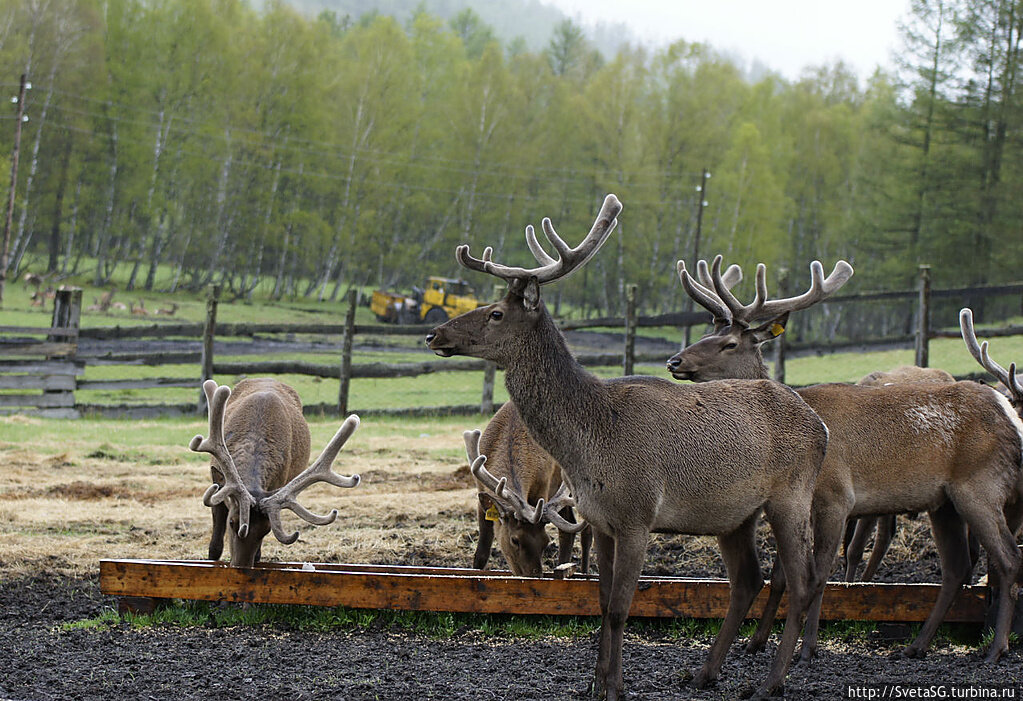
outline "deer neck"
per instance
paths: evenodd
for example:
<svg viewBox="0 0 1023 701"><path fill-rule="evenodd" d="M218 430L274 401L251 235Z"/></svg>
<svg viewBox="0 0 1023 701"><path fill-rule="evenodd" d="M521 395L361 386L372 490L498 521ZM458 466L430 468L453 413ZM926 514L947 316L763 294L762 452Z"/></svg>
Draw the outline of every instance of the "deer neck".
<svg viewBox="0 0 1023 701"><path fill-rule="evenodd" d="M583 368L571 354L563 336L548 314L544 313L534 328L520 337L522 347L514 362L507 363L505 380L508 391L532 437L570 473L586 468L584 454L593 449L594 443L603 432L600 427L610 423L612 414L603 383ZM579 475L568 474L571 482Z"/></svg>

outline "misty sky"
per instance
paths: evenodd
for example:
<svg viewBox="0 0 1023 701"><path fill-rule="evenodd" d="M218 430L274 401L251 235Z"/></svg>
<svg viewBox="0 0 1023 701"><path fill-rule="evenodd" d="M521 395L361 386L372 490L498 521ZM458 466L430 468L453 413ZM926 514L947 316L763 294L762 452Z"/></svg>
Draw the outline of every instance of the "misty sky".
<svg viewBox="0 0 1023 701"><path fill-rule="evenodd" d="M737 53L747 60L757 59L789 78L797 78L802 68L831 61L839 57L852 66L863 79L878 65L890 65L890 54L897 45L896 21L909 9L907 0L731 0L543 0L587 24L599 21L626 23L641 40L660 43L681 38L691 41L706 41L718 49Z"/></svg>

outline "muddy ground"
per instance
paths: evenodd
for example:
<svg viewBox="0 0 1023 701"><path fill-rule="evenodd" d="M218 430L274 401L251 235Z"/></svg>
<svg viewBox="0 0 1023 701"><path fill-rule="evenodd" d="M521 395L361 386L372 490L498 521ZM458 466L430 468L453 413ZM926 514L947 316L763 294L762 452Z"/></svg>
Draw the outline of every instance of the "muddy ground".
<svg viewBox="0 0 1023 701"><path fill-rule="evenodd" d="M103 422L55 435L33 418L0 418L7 439L0 437L0 700L39 701L54 699L379 699L583 699L596 657L596 635L521 639L464 626L449 637L437 638L386 625L341 628L318 634L283 624L225 627L215 625L135 627L126 622L91 627L80 625L116 608L116 601L99 593L98 562L103 557L203 558L210 516L199 500L209 481L207 462L183 448L192 434L204 431L203 421L180 425L181 436L161 437L165 427L137 422L126 428ZM320 484L302 496L313 511L342 510L337 523L321 529L288 519L303 535L292 547L266 540L263 555L275 560L468 566L475 543L474 496L460 440L465 421L454 420L367 422L343 452L336 469L364 475L359 489L339 491ZM828 633L815 664L790 672L786 697L794 699L844 698L847 684L878 682L1023 684L1023 652L1017 646L995 667L981 665L976 629L941 638L924 661L903 659L898 653L911 630L863 626L854 631ZM765 676L774 649L751 657L734 645L717 686L700 692L685 684L685 674L701 665L712 639L707 631L679 639L662 626L631 623L625 643L625 676L629 699L733 699ZM725 576L713 539L655 535L648 550L646 574ZM924 519L904 519L880 575L886 581L939 581L937 561ZM313 422L314 444L322 445L337 427L333 421ZM771 550L767 528L760 533L765 566ZM13 439L27 430L34 433L31 441ZM490 566L504 568L496 549Z"/></svg>

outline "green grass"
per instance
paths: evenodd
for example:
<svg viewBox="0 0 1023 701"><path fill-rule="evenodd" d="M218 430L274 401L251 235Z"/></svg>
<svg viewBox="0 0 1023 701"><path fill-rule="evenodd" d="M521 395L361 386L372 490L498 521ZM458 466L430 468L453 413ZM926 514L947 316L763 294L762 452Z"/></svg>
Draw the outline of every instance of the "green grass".
<svg viewBox="0 0 1023 701"><path fill-rule="evenodd" d="M600 630L600 618L595 616L537 616L351 609L344 607L325 607L265 604L259 605L219 604L199 601L173 600L150 614L118 614L110 608L93 617L64 623L58 627L61 631L83 630L103 631L123 624L138 629L166 626L222 628L237 626L268 626L315 633L360 630L370 628L414 633L437 639L447 639L468 631L476 631L490 638L536 639L554 637L573 639L588 638ZM718 634L722 621L718 619L668 618L664 619L632 618L627 626L636 634L655 636L677 641L700 639L709 640ZM822 624L820 631L821 641L835 640L854 643L867 643L876 629L875 623L862 621L838 621ZM986 647L991 637L978 635L978 626L942 625L936 635L936 642ZM749 639L756 627L756 621L746 621L740 631L739 639ZM906 643L913 639L919 629L918 625L907 628ZM772 628L772 635L780 635L783 624L777 621Z"/></svg>

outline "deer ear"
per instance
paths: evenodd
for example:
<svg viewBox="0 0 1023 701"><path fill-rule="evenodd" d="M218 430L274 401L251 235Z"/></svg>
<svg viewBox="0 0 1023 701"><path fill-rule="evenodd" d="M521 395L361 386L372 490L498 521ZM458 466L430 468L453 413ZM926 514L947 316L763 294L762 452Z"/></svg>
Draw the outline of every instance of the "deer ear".
<svg viewBox="0 0 1023 701"><path fill-rule="evenodd" d="M762 343L771 340L784 333L789 315L788 311L777 317L769 321L762 325L751 330L754 340L758 343Z"/></svg>
<svg viewBox="0 0 1023 701"><path fill-rule="evenodd" d="M523 302L526 310L532 312L537 310L540 305L540 288L538 280L535 276L531 276L525 285L522 291Z"/></svg>

